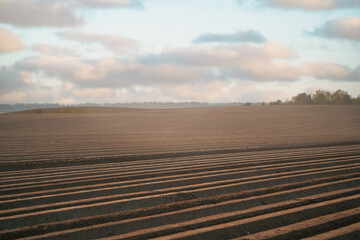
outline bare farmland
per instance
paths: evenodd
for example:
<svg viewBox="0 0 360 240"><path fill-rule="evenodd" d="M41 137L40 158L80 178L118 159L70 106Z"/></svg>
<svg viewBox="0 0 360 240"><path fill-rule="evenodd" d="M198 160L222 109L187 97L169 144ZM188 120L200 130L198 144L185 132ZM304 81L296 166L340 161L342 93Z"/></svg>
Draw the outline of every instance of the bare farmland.
<svg viewBox="0 0 360 240"><path fill-rule="evenodd" d="M360 106L270 106L164 110L118 109L98 109L86 108L74 111L60 111L48 110L41 113L29 112L18 114L0 115L0 239L24 238L29 239L266 239L359 239L360 220Z"/></svg>

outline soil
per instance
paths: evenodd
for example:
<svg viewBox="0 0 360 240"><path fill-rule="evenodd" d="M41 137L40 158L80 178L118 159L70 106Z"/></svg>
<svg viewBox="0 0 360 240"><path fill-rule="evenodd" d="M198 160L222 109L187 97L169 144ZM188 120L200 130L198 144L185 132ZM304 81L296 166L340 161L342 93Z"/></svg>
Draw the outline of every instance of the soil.
<svg viewBox="0 0 360 240"><path fill-rule="evenodd" d="M351 239L357 236L360 230L360 113L360 106L240 106L190 109L156 110L101 108L47 110L0 115L0 239L150 239L305 239Z"/></svg>

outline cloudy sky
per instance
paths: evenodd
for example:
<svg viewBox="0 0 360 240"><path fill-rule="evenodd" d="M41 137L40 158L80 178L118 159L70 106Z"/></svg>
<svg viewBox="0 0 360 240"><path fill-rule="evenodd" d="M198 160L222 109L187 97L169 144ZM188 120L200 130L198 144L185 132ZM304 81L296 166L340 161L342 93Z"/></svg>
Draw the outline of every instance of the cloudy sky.
<svg viewBox="0 0 360 240"><path fill-rule="evenodd" d="M356 98L360 93L360 0L65 0L0 0L0 103L26 102L71 103L93 102L100 103L154 101L251 102L285 100L301 92L313 93L317 89L333 91L341 88Z"/></svg>

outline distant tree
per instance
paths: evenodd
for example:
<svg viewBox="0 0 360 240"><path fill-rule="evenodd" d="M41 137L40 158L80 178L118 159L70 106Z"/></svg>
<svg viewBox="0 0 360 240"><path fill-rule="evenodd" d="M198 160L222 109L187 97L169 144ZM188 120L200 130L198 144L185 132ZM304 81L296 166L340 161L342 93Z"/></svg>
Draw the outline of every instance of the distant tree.
<svg viewBox="0 0 360 240"><path fill-rule="evenodd" d="M352 101L351 97L347 92L340 89L339 89L331 95L331 103L334 104L352 104L353 101Z"/></svg>
<svg viewBox="0 0 360 240"><path fill-rule="evenodd" d="M329 104L331 100L331 93L327 91L317 90L315 94L314 94L312 98L312 102L315 104Z"/></svg>
<svg viewBox="0 0 360 240"><path fill-rule="evenodd" d="M301 93L296 96L292 98L293 103L296 104L302 105L311 104L312 102L311 95L309 95L305 93Z"/></svg>
<svg viewBox="0 0 360 240"><path fill-rule="evenodd" d="M360 95L355 99L354 97L354 100L355 104L360 104Z"/></svg>
<svg viewBox="0 0 360 240"><path fill-rule="evenodd" d="M281 100L278 100L274 102L270 102L270 105L282 105L283 104Z"/></svg>

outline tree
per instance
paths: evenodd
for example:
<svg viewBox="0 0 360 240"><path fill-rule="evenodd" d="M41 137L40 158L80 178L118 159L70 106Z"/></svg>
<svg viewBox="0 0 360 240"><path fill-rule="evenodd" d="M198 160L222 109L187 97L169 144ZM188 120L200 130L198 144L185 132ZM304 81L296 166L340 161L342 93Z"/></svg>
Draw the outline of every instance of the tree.
<svg viewBox="0 0 360 240"><path fill-rule="evenodd" d="M331 95L331 103L336 104L351 104L352 102L351 96L345 91L339 89Z"/></svg>
<svg viewBox="0 0 360 240"><path fill-rule="evenodd" d="M327 91L317 90L315 94L314 94L312 98L312 102L315 104L329 104L331 99L331 93Z"/></svg>
<svg viewBox="0 0 360 240"><path fill-rule="evenodd" d="M274 102L270 102L270 105L282 105L283 104L281 100L278 100Z"/></svg>
<svg viewBox="0 0 360 240"><path fill-rule="evenodd" d="M296 96L292 98L292 101L296 104L303 105L307 104L311 104L312 102L311 95L309 95L305 93L301 93Z"/></svg>

